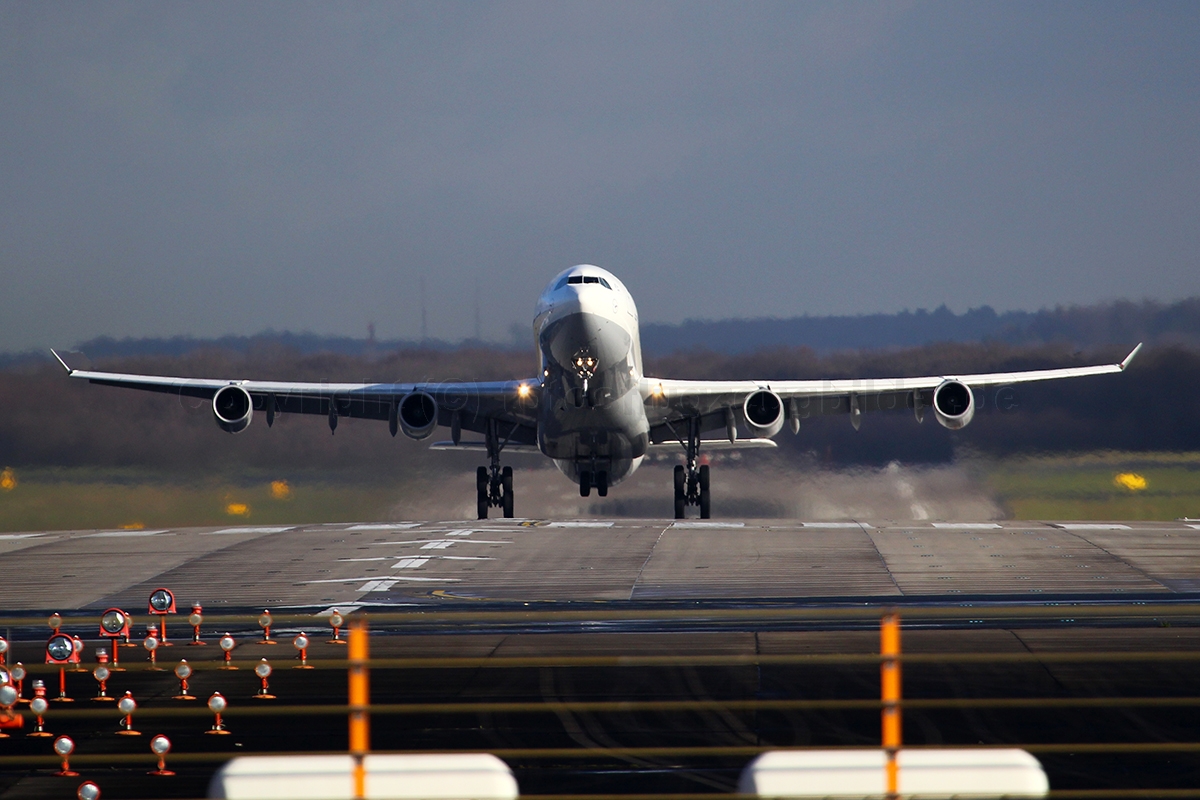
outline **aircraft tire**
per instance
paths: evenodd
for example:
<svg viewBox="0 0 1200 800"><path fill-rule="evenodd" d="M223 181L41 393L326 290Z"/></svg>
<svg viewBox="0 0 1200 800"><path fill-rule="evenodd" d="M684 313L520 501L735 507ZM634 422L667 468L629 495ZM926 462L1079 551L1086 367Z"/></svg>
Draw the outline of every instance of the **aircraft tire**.
<svg viewBox="0 0 1200 800"><path fill-rule="evenodd" d="M590 496L592 481L592 476L590 471L580 471L579 475L580 487L580 496L585 498Z"/></svg>
<svg viewBox="0 0 1200 800"><path fill-rule="evenodd" d="M502 496L503 518L513 518L514 512L513 469L509 466L505 466L502 471Z"/></svg>
<svg viewBox="0 0 1200 800"><path fill-rule="evenodd" d="M597 492L600 497L606 497L608 493L608 475L606 471L598 471L596 474L596 479L595 481Z"/></svg>
<svg viewBox="0 0 1200 800"><path fill-rule="evenodd" d="M477 509L478 519L487 519L489 507L488 486L488 472L487 468L482 466L477 468Z"/></svg>
<svg viewBox="0 0 1200 800"><path fill-rule="evenodd" d="M709 465L701 465L699 468L699 495L700 515L701 519L709 519L711 514L710 480Z"/></svg>
<svg viewBox="0 0 1200 800"><path fill-rule="evenodd" d="M674 472L674 513L676 519L683 519L685 515L686 497L685 487L686 483L686 476L684 467L681 465L676 465Z"/></svg>

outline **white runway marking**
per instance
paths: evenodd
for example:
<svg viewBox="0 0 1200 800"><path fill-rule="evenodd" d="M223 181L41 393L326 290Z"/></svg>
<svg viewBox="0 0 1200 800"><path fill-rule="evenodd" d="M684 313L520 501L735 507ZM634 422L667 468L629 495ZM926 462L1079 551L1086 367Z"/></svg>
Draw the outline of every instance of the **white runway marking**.
<svg viewBox="0 0 1200 800"><path fill-rule="evenodd" d="M1001 525L994 523L957 523L935 522L931 523L933 528L968 529L972 530L993 529L1002 529Z"/></svg>
<svg viewBox="0 0 1200 800"><path fill-rule="evenodd" d="M473 561L484 560L497 560L492 557L466 556L459 556L441 555L435 557L444 560L469 560Z"/></svg>
<svg viewBox="0 0 1200 800"><path fill-rule="evenodd" d="M1051 523L1052 526L1066 530L1132 530L1131 526L1122 524L1112 523Z"/></svg>
<svg viewBox="0 0 1200 800"><path fill-rule="evenodd" d="M714 522L692 521L674 522L671 526L672 528L687 529L725 529L744 528L746 523L738 522Z"/></svg>
<svg viewBox="0 0 1200 800"><path fill-rule="evenodd" d="M456 543L452 541L439 541L426 543L419 549L426 550L446 549Z"/></svg>
<svg viewBox="0 0 1200 800"><path fill-rule="evenodd" d="M401 523L357 524L349 526L344 530L353 531L377 531L400 530L409 529L418 527L421 523L399 522Z"/></svg>
<svg viewBox="0 0 1200 800"><path fill-rule="evenodd" d="M564 522L552 522L543 527L554 528L611 528L614 524L613 522L585 521L568 521Z"/></svg>
<svg viewBox="0 0 1200 800"><path fill-rule="evenodd" d="M392 567L392 569L415 569L420 567L427 563L431 559L427 558L413 557L415 558L405 558L395 563Z"/></svg>
<svg viewBox="0 0 1200 800"><path fill-rule="evenodd" d="M443 535L447 536L458 537L463 537L472 535L475 531L468 529L464 529L460 530L452 530L448 531Z"/></svg>
<svg viewBox="0 0 1200 800"><path fill-rule="evenodd" d="M802 527L811 528L847 529L868 528L874 527L866 523L850 522L808 522L806 523L800 523Z"/></svg>
<svg viewBox="0 0 1200 800"><path fill-rule="evenodd" d="M294 526L286 526L282 527L236 527L206 532L202 532L201 535L235 535L233 534L277 533L292 530Z"/></svg>
<svg viewBox="0 0 1200 800"><path fill-rule="evenodd" d="M114 538L137 537L145 537L159 535L167 532L167 530L121 530L100 532L86 535L84 538Z"/></svg>
<svg viewBox="0 0 1200 800"><path fill-rule="evenodd" d="M44 536L46 534L40 533L23 533L19 534L0 534L0 540L15 540L33 538Z"/></svg>
<svg viewBox="0 0 1200 800"><path fill-rule="evenodd" d="M453 544L457 543L474 544L508 544L512 542L505 540L501 541L493 540L457 539L452 540L440 539L417 539L419 540L401 541L379 542L366 543L369 546L401 546L417 544L431 544L440 543Z"/></svg>
<svg viewBox="0 0 1200 800"><path fill-rule="evenodd" d="M378 576L367 576L365 577L353 577L334 579L325 579L302 581L303 584L357 583L381 580ZM459 582L460 579L410 576L405 576L401 577L389 578L385 580L392 580L408 582ZM340 606L337 608L344 608Z"/></svg>
<svg viewBox="0 0 1200 800"><path fill-rule="evenodd" d="M1188 528L1196 529L1200 530L1200 524L1188 524Z"/></svg>

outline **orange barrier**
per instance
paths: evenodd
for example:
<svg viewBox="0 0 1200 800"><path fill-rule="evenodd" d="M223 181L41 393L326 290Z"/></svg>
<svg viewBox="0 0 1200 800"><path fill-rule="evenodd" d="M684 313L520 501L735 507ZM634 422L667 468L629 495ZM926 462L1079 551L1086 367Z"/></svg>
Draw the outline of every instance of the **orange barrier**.
<svg viewBox="0 0 1200 800"><path fill-rule="evenodd" d="M367 663L369 659L369 646L366 620L358 619L350 624L348 655L349 659L348 683L350 712L349 719L349 749L354 761L354 797L359 800L365 797L365 779L364 758L369 751L369 676Z"/></svg>
<svg viewBox="0 0 1200 800"><path fill-rule="evenodd" d="M899 794L899 772L897 762L897 754L902 744L902 722L900 704L901 697L900 650L900 622L898 614L890 612L883 615L880 630L882 724L882 746L886 753L886 789L888 798L897 798Z"/></svg>

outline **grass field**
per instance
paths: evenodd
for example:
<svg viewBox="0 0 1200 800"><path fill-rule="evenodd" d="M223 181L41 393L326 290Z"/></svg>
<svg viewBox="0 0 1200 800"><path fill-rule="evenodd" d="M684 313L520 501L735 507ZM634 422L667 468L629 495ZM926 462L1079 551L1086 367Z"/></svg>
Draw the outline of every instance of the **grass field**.
<svg viewBox="0 0 1200 800"><path fill-rule="evenodd" d="M982 478L1012 519L1051 519L1171 520L1184 517L1200 518L1200 453L1137 453L1103 452L1076 455L1011 458L983 464L980 468Z"/></svg>
<svg viewBox="0 0 1200 800"><path fill-rule="evenodd" d="M399 494L394 482L360 476L339 476L336 481L322 475L274 476L251 473L217 478L162 475L143 470L55 469L6 470L0 481L0 531L138 528L248 524L310 523L382 519Z"/></svg>
<svg viewBox="0 0 1200 800"><path fill-rule="evenodd" d="M248 471L219 477L163 474L143 469L40 469L0 470L0 532L193 526L293 524L387 519L414 498L441 502L418 504L422 509L461 514L462 486L448 487L437 475L423 470L408 477L348 472L294 473L283 476ZM973 485L978 482L1012 518L1058 520L1165 520L1200 517L1200 453L1171 454L1106 452L1075 455L970 460L965 463Z"/></svg>

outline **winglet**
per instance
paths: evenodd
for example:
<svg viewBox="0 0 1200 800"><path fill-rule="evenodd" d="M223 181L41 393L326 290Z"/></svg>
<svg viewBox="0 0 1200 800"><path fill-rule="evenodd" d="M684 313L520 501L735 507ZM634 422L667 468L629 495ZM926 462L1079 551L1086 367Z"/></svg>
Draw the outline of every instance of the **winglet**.
<svg viewBox="0 0 1200 800"><path fill-rule="evenodd" d="M1123 371L1125 370L1142 348L1143 344L1139 343L1119 365L1119 368Z"/></svg>
<svg viewBox="0 0 1200 800"><path fill-rule="evenodd" d="M51 349L52 353L58 362L62 365L70 376L74 371L71 367L69 367L66 363L52 347Z"/></svg>

